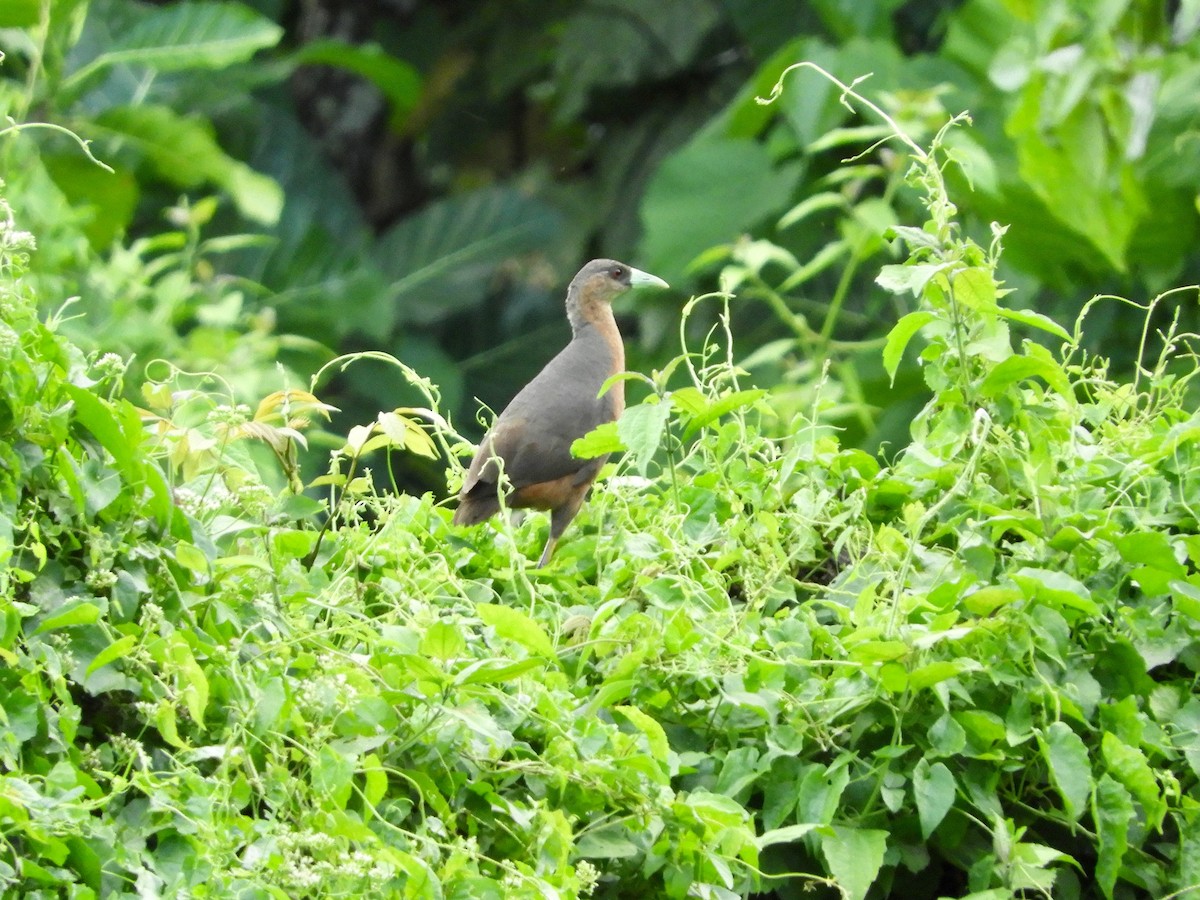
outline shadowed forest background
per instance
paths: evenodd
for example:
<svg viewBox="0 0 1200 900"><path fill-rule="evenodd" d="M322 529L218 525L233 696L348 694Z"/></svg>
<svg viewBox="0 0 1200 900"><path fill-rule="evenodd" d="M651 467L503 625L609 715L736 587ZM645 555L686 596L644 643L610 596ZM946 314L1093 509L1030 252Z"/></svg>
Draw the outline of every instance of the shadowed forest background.
<svg viewBox="0 0 1200 900"><path fill-rule="evenodd" d="M1111 292L1143 303L1160 290L1200 278L1196 173L1200 170L1200 66L1195 3L975 0L947 3L670 0L666 3L253 3L237 6L63 0L40 25L36 0L13 0L3 23L42 29L47 42L36 59L12 29L5 46L8 112L71 126L116 173L89 164L65 138L42 130L6 143L8 191L28 208L44 251L34 263L80 297L80 340L146 361L163 356L192 371L232 362L230 379L243 398L277 382L274 359L307 373L333 351L388 350L438 384L459 428L475 429L476 398L498 409L566 339L562 291L578 265L596 255L627 260L670 281L675 293L618 306L633 369L647 371L672 356L680 305L689 294L734 289L737 353L785 416L812 401L800 385L829 362L836 394L826 413L852 443L871 448L901 440L923 396L920 373L910 361L890 387L879 364L879 340L904 311L873 282L877 269L898 254L880 235L920 209L902 156L873 144L885 132L842 107L836 90L809 72L790 77L777 104L758 105L788 63L810 59L846 81L870 74L865 86L919 143L963 110L973 123L953 130L947 169L964 230L984 241L992 221L1009 226L1001 275L1016 304L1070 322L1090 296ZM344 375L326 397L353 421L412 399L401 378L386 369L363 367ZM1092 311L1086 340L1126 371L1133 365L1139 313L1113 302ZM181 253L201 282L182 291L158 278L165 256ZM191 35L194 49L140 52L160 34ZM415 486L437 486L437 473L409 473ZM144 239L114 252L119 236Z"/></svg>
<svg viewBox="0 0 1200 900"><path fill-rule="evenodd" d="M1200 2L1196 0L698 0L563 2L0 0L0 882L2 900L188 897L486 900L638 897L787 900L1190 900L1200 894L1200 342ZM627 350L628 408L573 446L580 458L614 453L547 566L534 566L545 515L454 526L450 507L483 426L568 339L563 290L581 263L613 256L672 284L616 301Z"/></svg>

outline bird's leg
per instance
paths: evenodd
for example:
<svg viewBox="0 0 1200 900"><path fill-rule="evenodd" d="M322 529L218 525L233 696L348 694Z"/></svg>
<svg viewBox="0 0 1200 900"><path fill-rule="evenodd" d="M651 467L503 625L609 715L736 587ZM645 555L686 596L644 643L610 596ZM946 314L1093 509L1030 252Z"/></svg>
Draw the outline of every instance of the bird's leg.
<svg viewBox="0 0 1200 900"><path fill-rule="evenodd" d="M542 554L537 565L538 568L543 568L547 566L552 555L557 542L557 537L551 533L548 537Z"/></svg>
<svg viewBox="0 0 1200 900"><path fill-rule="evenodd" d="M549 561L556 545L557 541L577 514L583 502L585 496L591 484L591 477L587 477L579 484L573 487L565 502L551 511L550 530L545 548L538 564L539 568L545 566Z"/></svg>

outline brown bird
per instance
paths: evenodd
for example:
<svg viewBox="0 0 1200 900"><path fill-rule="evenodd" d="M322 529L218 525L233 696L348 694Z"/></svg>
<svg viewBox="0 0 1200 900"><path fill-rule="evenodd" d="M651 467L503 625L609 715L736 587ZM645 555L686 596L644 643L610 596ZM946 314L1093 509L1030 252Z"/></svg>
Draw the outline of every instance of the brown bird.
<svg viewBox="0 0 1200 900"><path fill-rule="evenodd" d="M572 340L513 399L481 442L466 474L453 523L467 525L479 523L500 510L499 485L501 470L511 485L505 499L508 507L550 510L550 532L538 566L546 566L561 535L578 512L588 490L608 456L583 460L571 455L570 444L604 422L615 421L624 409L623 381L615 383L602 397L598 396L604 381L624 369L624 347L610 306L613 299L634 285L669 286L661 279L614 260L600 259L587 263L570 282L565 306L572 331Z"/></svg>

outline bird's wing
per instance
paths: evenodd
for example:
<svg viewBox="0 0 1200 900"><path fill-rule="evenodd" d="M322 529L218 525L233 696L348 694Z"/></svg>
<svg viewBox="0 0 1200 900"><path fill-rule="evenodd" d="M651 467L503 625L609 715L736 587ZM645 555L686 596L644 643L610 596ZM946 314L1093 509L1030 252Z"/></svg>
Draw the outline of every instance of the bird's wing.
<svg viewBox="0 0 1200 900"><path fill-rule="evenodd" d="M464 495L495 491L499 475L494 456L503 460L504 472L515 489L555 480L579 471L596 463L573 457L570 452L571 443L600 424L614 419L617 407L613 394L597 397L600 388L614 368L608 350L602 339L572 342L514 397L482 442L464 481Z"/></svg>
<svg viewBox="0 0 1200 900"><path fill-rule="evenodd" d="M548 367L519 393L501 415L481 444L464 483L466 494L477 490L494 490L499 477L498 468L493 457L502 459L504 471L514 488L551 481L582 470L590 462L571 456L571 444L600 424L613 419L613 402L610 397L596 398L599 385L581 385L577 378L568 379L558 367Z"/></svg>

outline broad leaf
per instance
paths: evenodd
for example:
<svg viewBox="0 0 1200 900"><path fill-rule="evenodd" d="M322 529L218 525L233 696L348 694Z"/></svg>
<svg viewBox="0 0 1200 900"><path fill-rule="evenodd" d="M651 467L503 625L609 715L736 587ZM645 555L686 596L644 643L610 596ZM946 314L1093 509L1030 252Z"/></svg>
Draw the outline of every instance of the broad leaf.
<svg viewBox="0 0 1200 900"><path fill-rule="evenodd" d="M244 4L232 2L205 2L181 2L150 9L109 48L68 77L64 83L64 90L73 90L97 72L118 65L137 65L161 71L175 71L187 69L219 69L248 59L261 49L276 45L283 33L281 27Z"/></svg>
<svg viewBox="0 0 1200 900"><path fill-rule="evenodd" d="M715 244L727 243L738 237L741 231L759 222L787 202L791 177L775 168L767 149L756 141L723 139L701 136L666 159L655 174L644 195L640 212L645 232L642 246L650 269L671 280L687 266L695 256ZM730 172L738 172L737 179L727 177ZM712 215L715 209L721 210L721 216Z"/></svg>
<svg viewBox="0 0 1200 900"><path fill-rule="evenodd" d="M561 215L547 204L512 187L489 187L441 200L408 217L381 236L374 251L381 269L393 279L389 289L395 321L428 325L478 305L485 299L495 272L507 260L527 253L544 252L562 231Z"/></svg>
<svg viewBox="0 0 1200 900"><path fill-rule="evenodd" d="M547 660L557 660L553 643L542 627L526 613L514 608L497 604L481 603L476 605L476 612L485 624L493 628L498 636L513 641L533 653Z"/></svg>
<svg viewBox="0 0 1200 900"><path fill-rule="evenodd" d="M923 837L928 838L942 821L954 803L956 792L954 776L942 762L936 762L931 765L925 757L917 763L913 773L913 788Z"/></svg>
<svg viewBox="0 0 1200 900"><path fill-rule="evenodd" d="M669 399L656 403L643 403L625 410L617 424L617 430L622 441L633 456L634 464L640 474L645 475L649 464L655 453L661 445L670 415L671 405Z"/></svg>
<svg viewBox="0 0 1200 900"><path fill-rule="evenodd" d="M144 105L113 107L97 117L96 124L106 135L132 147L150 163L160 177L181 187L190 188L206 183L217 185L228 192L243 215L263 224L271 224L278 220L283 204L282 190L275 181L227 155L216 142L211 125L204 120L184 117L164 106Z"/></svg>
<svg viewBox="0 0 1200 900"><path fill-rule="evenodd" d="M919 332L921 328L936 318L933 313L926 311L916 311L904 315L889 332L883 353L883 365L893 385L895 381L895 375L906 348L913 336Z"/></svg>
<svg viewBox="0 0 1200 900"><path fill-rule="evenodd" d="M830 873L849 900L864 900L882 865L887 845L887 832L883 831L834 826L832 835L823 833L821 840L822 851L827 861Z"/></svg>
<svg viewBox="0 0 1200 900"><path fill-rule="evenodd" d="M1039 737L1039 745L1048 767L1051 780L1062 798L1065 810L1072 820L1077 820L1086 808L1092 785L1090 761L1085 743L1068 725L1061 721L1052 723Z"/></svg>

